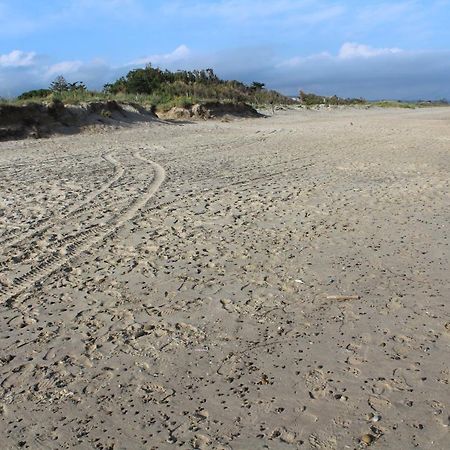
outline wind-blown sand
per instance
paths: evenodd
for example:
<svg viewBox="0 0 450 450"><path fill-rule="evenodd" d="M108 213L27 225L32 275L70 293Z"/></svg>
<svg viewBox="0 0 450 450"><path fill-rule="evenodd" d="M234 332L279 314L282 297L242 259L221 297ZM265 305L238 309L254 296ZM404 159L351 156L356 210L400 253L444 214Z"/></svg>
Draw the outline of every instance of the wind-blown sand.
<svg viewBox="0 0 450 450"><path fill-rule="evenodd" d="M411 110L381 110L285 111L271 118L175 125L153 123L124 130L38 140L0 143L0 325L0 448L161 449L179 448L222 449L342 449L346 448L445 449L449 446L450 387L449 188L450 108Z"/></svg>

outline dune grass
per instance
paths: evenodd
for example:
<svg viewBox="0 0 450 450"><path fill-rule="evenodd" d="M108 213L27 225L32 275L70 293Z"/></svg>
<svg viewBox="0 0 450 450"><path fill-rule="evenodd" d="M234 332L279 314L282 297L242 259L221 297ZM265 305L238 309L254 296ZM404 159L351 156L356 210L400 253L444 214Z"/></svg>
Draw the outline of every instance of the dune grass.
<svg viewBox="0 0 450 450"><path fill-rule="evenodd" d="M397 101L387 100L385 101L379 101L370 103L370 105L383 108L396 108L413 109L417 108L419 105L418 103L408 102L403 102Z"/></svg>

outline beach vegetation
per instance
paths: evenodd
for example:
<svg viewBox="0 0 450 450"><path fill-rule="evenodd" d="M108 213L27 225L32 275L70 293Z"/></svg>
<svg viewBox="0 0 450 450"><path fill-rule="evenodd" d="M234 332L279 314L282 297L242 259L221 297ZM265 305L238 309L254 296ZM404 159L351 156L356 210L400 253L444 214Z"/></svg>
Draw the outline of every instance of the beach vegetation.
<svg viewBox="0 0 450 450"><path fill-rule="evenodd" d="M312 93L307 93L302 90L300 90L298 98L301 104L308 106L319 105L328 105L332 106L343 105L359 105L367 103L366 99L360 98L341 98L336 95L332 96L323 96Z"/></svg>
<svg viewBox="0 0 450 450"><path fill-rule="evenodd" d="M153 67L149 64L145 68L133 69L124 76L111 83L106 84L101 91L88 90L83 82L69 82L61 74L45 89L37 89L25 92L16 98L16 102L20 104L31 102L50 102L57 100L67 104L77 104L94 101L103 101L114 100L120 102L134 102L154 109L167 110L174 106L183 107L189 107L196 103L217 102L248 103L257 107L269 104L280 104L285 105L295 103L292 99L272 90L266 88L264 83L255 81L249 85L237 80L223 80L211 68L189 71L185 70L171 71Z"/></svg>

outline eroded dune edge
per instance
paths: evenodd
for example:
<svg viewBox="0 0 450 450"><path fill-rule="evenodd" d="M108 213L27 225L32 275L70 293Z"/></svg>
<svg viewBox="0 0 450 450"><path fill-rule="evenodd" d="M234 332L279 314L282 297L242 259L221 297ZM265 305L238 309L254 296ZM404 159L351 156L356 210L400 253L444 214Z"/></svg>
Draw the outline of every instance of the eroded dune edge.
<svg viewBox="0 0 450 450"><path fill-rule="evenodd" d="M4 141L31 138L37 139L50 137L56 135L72 135L87 131L108 131L140 124L151 124L155 122L169 120L185 121L214 119L225 120L240 118L263 117L253 107L244 103L231 103L209 102L183 107L174 107L166 111L156 111L152 108L147 108L137 103L121 103L113 100L109 101L95 101L83 103L76 105L68 105L56 100L49 103L32 103L21 105L0 104L0 141Z"/></svg>
<svg viewBox="0 0 450 450"><path fill-rule="evenodd" d="M329 449L354 448L447 448L450 400L448 355L450 338L448 225L449 221L450 111L444 108L417 110L282 111L271 117L228 122L165 123L158 121L119 130L0 143L0 430L3 448L96 448L103 449L197 448L225 449L282 448Z"/></svg>

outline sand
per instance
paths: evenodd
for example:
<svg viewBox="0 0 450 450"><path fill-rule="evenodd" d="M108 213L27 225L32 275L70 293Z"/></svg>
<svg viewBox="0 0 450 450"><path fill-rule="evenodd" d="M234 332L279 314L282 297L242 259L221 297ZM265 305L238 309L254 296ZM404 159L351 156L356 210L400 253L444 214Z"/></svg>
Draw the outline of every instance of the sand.
<svg viewBox="0 0 450 450"><path fill-rule="evenodd" d="M273 117L222 122L213 121L190 124L143 124L127 129L23 141L0 143L0 432L2 449L160 449L183 448L214 449L359 449L369 447L388 449L446 449L449 445L450 388L449 187L450 109L388 110L347 109L324 111L280 111Z"/></svg>

